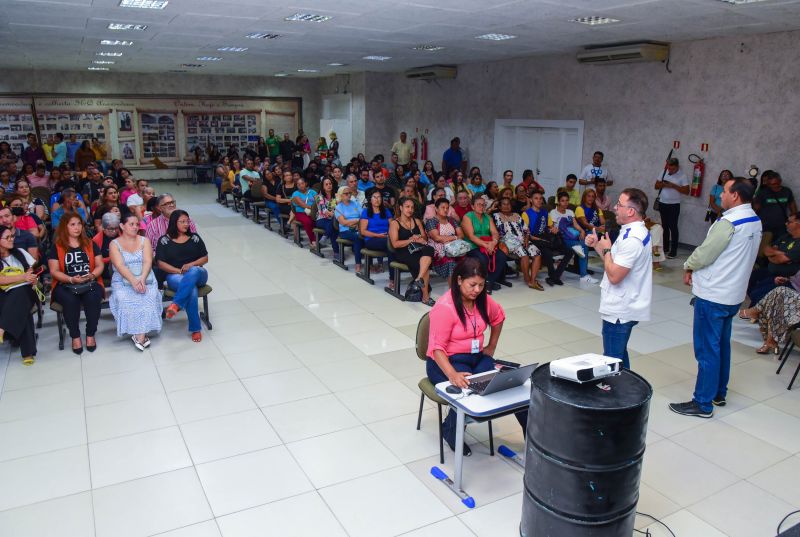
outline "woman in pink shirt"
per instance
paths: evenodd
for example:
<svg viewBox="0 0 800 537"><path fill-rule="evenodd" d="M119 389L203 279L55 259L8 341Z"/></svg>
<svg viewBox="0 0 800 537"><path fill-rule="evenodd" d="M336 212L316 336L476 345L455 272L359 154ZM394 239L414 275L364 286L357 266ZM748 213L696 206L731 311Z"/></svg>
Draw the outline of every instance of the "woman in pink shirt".
<svg viewBox="0 0 800 537"><path fill-rule="evenodd" d="M120 205L126 205L128 197L136 193L137 193L136 180L133 176L128 176L125 180L125 188L119 192L119 199Z"/></svg>
<svg viewBox="0 0 800 537"><path fill-rule="evenodd" d="M484 266L477 259L468 257L459 262L452 276L451 288L439 298L430 313L430 328L427 352L426 370L428 378L435 384L449 380L454 385L464 390L469 386L469 376L495 369L494 355L505 318L503 308L487 294L485 286L487 274ZM451 410L442 425L443 435L451 449L455 450L456 424L456 413ZM515 414L522 427L524 435L527 422L527 410ZM488 343L485 343L484 332L491 326L491 332ZM464 444L464 455L471 455L470 447Z"/></svg>
<svg viewBox="0 0 800 537"><path fill-rule="evenodd" d="M39 187L50 188L50 177L46 170L45 164L37 164L35 172L33 174L26 176L31 188L35 188Z"/></svg>

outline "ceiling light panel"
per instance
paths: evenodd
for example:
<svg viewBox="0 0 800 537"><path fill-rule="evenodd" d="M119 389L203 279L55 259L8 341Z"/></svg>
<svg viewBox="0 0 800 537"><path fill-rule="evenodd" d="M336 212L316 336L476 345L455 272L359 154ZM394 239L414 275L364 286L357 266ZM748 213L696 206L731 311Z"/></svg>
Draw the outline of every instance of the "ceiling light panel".
<svg viewBox="0 0 800 537"><path fill-rule="evenodd" d="M97 67L91 66L86 69L93 71L109 71L109 68L105 67Z"/></svg>
<svg viewBox="0 0 800 537"><path fill-rule="evenodd" d="M728 4L737 5L756 3L766 1L764 0L719 0L721 1Z"/></svg>
<svg viewBox="0 0 800 537"><path fill-rule="evenodd" d="M368 55L363 57L364 60L379 61L386 61L392 58L389 56L372 55Z"/></svg>
<svg viewBox="0 0 800 537"><path fill-rule="evenodd" d="M96 52L97 57L98 56L107 57L120 57L124 54L120 52L108 52L102 51L104 52Z"/></svg>
<svg viewBox="0 0 800 537"><path fill-rule="evenodd" d="M480 35L475 38L479 39L495 41L501 41L513 39L517 37L517 36L506 34L490 33Z"/></svg>
<svg viewBox="0 0 800 537"><path fill-rule="evenodd" d="M277 77L285 77L290 76L286 73L275 73L274 76Z"/></svg>
<svg viewBox="0 0 800 537"><path fill-rule="evenodd" d="M252 39L276 39L282 36L278 34L262 32L253 32L244 36Z"/></svg>
<svg viewBox="0 0 800 537"><path fill-rule="evenodd" d="M304 73L317 73L320 71L317 69L297 69L297 72Z"/></svg>
<svg viewBox="0 0 800 537"><path fill-rule="evenodd" d="M332 19L332 16L314 14L306 13L296 13L284 19L286 21L314 22L316 23L324 22Z"/></svg>
<svg viewBox="0 0 800 537"><path fill-rule="evenodd" d="M333 67L339 67L347 65L347 64L336 62L332 62L334 63L329 63L326 65Z"/></svg>
<svg viewBox="0 0 800 537"><path fill-rule="evenodd" d="M143 31L147 29L147 25L137 24L111 23L109 23L108 28L110 30L132 30Z"/></svg>
<svg viewBox="0 0 800 537"><path fill-rule="evenodd" d="M223 59L219 57L206 56L195 58L199 61L220 61Z"/></svg>
<svg viewBox="0 0 800 537"><path fill-rule="evenodd" d="M198 68L203 67L203 64L198 64L185 63L181 64L181 67L190 68Z"/></svg>
<svg viewBox="0 0 800 537"><path fill-rule="evenodd" d="M119 6L122 7L132 8L149 9L160 9L158 10L165 9L169 2L168 0L120 0Z"/></svg>
<svg viewBox="0 0 800 537"><path fill-rule="evenodd" d="M117 40L101 40L99 45L114 46L130 46L134 44L133 41Z"/></svg>
<svg viewBox="0 0 800 537"><path fill-rule="evenodd" d="M115 64L115 61L101 60L93 60L92 62L93 64L104 65L111 65Z"/></svg>
<svg viewBox="0 0 800 537"><path fill-rule="evenodd" d="M591 26L607 24L619 22L621 20L612 18L599 16L590 16L588 17L581 17L569 20L570 22L574 22Z"/></svg>
<svg viewBox="0 0 800 537"><path fill-rule="evenodd" d="M422 44L424 45L419 45L412 47L412 50L427 51L437 51L442 50L446 47L436 45L428 44Z"/></svg>
<svg viewBox="0 0 800 537"><path fill-rule="evenodd" d="M223 52L244 52L248 50L248 47L221 47L216 50Z"/></svg>

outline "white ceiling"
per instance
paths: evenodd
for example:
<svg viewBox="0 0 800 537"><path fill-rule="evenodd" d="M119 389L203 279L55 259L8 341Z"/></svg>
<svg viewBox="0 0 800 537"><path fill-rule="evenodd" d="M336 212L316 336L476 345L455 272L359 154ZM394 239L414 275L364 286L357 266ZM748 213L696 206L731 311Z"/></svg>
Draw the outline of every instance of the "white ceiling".
<svg viewBox="0 0 800 537"><path fill-rule="evenodd" d="M325 76L356 71L396 71L432 64L456 64L558 52L571 52L584 45L636 40L678 41L714 37L800 29L800 0L771 0L735 6L718 0L411 0L288 0L294 4L269 0L170 0L165 10L119 8L119 0L0 0L0 67L84 70L96 59L115 61L112 72L166 72L181 68L182 63L204 64L190 73L270 75L280 71L303 77ZM298 12L329 15L334 18L324 23L286 22L283 18ZM616 23L592 27L568 21L580 16L604 16L621 20ZM147 24L146 31L108 31L109 22ZM475 39L477 35L491 32L518 35L516 39L498 42ZM245 34L258 31L277 33L283 37L272 40L244 38ZM134 46L100 46L100 39L133 40ZM446 49L434 52L410 50L417 44L438 44ZM101 58L94 54L104 50L124 53L121 58ZM245 53L217 52L223 46L249 47ZM365 55L392 56L387 62L362 60ZM197 61L200 56L222 57L222 62ZM320 74L296 73L301 68L320 69ZM345 67L329 67L332 62L345 63Z"/></svg>

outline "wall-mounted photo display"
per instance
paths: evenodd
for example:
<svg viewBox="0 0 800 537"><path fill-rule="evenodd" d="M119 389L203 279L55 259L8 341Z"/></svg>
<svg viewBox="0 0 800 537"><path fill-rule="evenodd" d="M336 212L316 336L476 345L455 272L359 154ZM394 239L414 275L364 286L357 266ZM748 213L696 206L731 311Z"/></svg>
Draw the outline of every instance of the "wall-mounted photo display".
<svg viewBox="0 0 800 537"><path fill-rule="evenodd" d="M172 113L166 113L142 112L140 115L140 124L142 151L142 159L146 160L150 160L157 157L162 160L173 160L178 158L176 138L176 114Z"/></svg>
<svg viewBox="0 0 800 537"><path fill-rule="evenodd" d="M186 132L186 148L187 154L194 154L197 147L202 151L201 155L205 156L210 145L214 145L223 153L230 144L235 144L240 150L245 147L255 148L258 139L260 114L259 112L234 114L211 113L199 114L186 114L185 118Z"/></svg>
<svg viewBox="0 0 800 537"><path fill-rule="evenodd" d="M119 146L119 153L121 157L126 164L135 162L135 140L131 139L129 140L121 140L118 142Z"/></svg>
<svg viewBox="0 0 800 537"><path fill-rule="evenodd" d="M118 124L119 128L119 132L133 132L133 127L132 119L133 113L130 111L118 111L117 114Z"/></svg>

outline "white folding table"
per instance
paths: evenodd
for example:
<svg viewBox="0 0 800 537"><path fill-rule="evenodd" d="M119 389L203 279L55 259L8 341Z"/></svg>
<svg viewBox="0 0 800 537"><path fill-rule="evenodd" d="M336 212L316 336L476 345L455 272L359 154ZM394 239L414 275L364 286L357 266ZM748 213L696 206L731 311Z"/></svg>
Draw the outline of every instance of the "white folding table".
<svg viewBox="0 0 800 537"><path fill-rule="evenodd" d="M454 479L450 479L438 466L431 467L431 473L460 498L465 505L470 508L475 507L475 500L463 490L462 485L464 430L466 416L483 420L512 413L529 406L530 400L530 378L523 385L484 396L473 394L451 394L445 391L451 384L448 380L435 385L436 393L445 400L456 412L455 471ZM514 459L520 465L521 459L509 449L502 446L498 450L502 455Z"/></svg>

